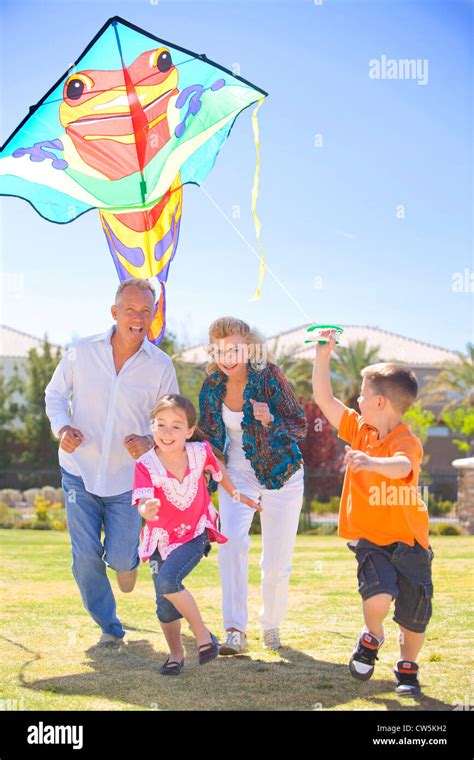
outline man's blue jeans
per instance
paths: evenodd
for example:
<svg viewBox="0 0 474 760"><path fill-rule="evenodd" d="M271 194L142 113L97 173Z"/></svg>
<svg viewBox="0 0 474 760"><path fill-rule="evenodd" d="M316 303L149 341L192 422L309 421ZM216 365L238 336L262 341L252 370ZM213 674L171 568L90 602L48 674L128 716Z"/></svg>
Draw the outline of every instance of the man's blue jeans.
<svg viewBox="0 0 474 760"><path fill-rule="evenodd" d="M136 509L131 504L131 491L108 497L99 497L86 491L82 478L71 474L61 468L62 484L65 494L66 515L72 550L72 572L79 588L84 606L104 633L112 634L122 638L125 632L116 614L116 604L111 585L106 572L107 565L117 572L131 571L139 565L138 550L141 526L141 517ZM103 545L101 539L101 531L103 527L105 536Z"/></svg>

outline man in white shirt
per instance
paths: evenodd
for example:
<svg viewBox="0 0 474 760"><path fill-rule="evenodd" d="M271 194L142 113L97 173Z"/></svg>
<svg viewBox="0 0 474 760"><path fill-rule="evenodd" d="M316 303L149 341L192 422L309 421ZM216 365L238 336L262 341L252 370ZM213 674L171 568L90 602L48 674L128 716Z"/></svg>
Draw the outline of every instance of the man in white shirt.
<svg viewBox="0 0 474 760"><path fill-rule="evenodd" d="M86 609L103 631L99 644L116 644L126 634L116 614L115 598L106 572L107 565L116 570L119 587L126 593L134 588L139 563L138 550L141 522L139 512L130 505L135 460L154 444L150 431L149 413L156 402L164 394L180 392L171 359L160 349L149 342L146 336L153 318L155 294L148 280L132 279L120 283L111 312L116 324L107 333L80 340L65 353L45 390L46 410L54 434L60 439L59 460L66 499L66 514L72 549L72 569ZM104 529L104 545L100 539Z"/></svg>

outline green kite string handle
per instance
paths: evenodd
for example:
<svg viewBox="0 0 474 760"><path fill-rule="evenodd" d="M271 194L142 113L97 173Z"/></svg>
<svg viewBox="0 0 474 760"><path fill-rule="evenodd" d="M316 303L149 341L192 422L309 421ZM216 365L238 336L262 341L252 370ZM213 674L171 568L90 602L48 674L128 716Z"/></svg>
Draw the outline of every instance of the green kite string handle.
<svg viewBox="0 0 474 760"><path fill-rule="evenodd" d="M307 333L310 333L314 331L331 330L335 330L338 334L342 334L344 332L342 328L336 325L314 325L307 328ZM316 341L320 344L325 344L329 341L325 338L321 338ZM306 343L313 343L317 342L313 339L308 339L303 342ZM339 344L339 342L336 338L336 344Z"/></svg>

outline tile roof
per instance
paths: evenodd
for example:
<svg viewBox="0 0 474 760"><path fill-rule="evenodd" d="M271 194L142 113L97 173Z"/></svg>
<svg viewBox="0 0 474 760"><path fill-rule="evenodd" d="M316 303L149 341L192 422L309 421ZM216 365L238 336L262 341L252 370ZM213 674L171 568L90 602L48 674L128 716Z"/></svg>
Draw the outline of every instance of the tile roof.
<svg viewBox="0 0 474 760"><path fill-rule="evenodd" d="M34 348L41 349L43 343L43 339L31 335L4 325L0 325L0 357L5 358L9 357L14 358L27 358L29 351ZM62 348L54 343L52 348Z"/></svg>
<svg viewBox="0 0 474 760"><path fill-rule="evenodd" d="M456 363L460 361L461 354L451 350L387 331L377 327L363 326L341 325L345 331L340 340L340 348L357 341L366 340L368 348L380 347L379 357L380 361L400 361L411 366L426 367L438 366L447 363ZM282 354L292 353L295 358L304 358L312 360L314 355L314 346L310 344L305 344L307 324L267 338L267 344L277 355ZM177 354L175 357L187 362L202 364L207 361L206 343L185 349Z"/></svg>

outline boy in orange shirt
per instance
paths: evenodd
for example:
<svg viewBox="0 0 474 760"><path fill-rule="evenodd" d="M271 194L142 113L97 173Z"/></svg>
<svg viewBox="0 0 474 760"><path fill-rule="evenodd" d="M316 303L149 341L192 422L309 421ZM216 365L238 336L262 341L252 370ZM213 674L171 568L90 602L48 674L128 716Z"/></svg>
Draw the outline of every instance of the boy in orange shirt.
<svg viewBox="0 0 474 760"><path fill-rule="evenodd" d="M418 388L415 374L408 368L394 364L375 364L363 370L361 391L358 401L361 414L347 407L333 396L330 378L330 354L336 346L332 331L325 331L326 343L317 345L313 373L313 389L315 401L331 424L338 429L338 436L347 442L345 460L347 466L341 499L338 535L349 539L348 546L355 553L358 565L358 578L365 624L349 663L350 674L356 679L368 680L373 673L378 651L384 640L383 622L389 611L391 603L395 598L394 620L399 626L400 659L393 670L397 681L396 693L401 696L420 696L417 658L423 643L425 630L432 613L433 586L431 576L432 550L429 543L429 524L427 507L418 496L418 480L423 451L420 441L402 421L402 416L416 399Z"/></svg>

